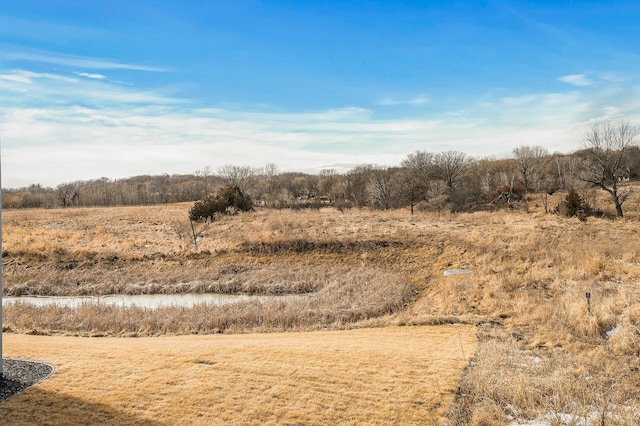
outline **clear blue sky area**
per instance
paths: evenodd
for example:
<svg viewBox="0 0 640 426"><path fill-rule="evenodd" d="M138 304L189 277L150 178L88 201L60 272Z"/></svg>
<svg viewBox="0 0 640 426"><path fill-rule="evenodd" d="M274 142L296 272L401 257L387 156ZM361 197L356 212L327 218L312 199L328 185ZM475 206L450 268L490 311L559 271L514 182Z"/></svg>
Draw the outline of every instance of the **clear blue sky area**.
<svg viewBox="0 0 640 426"><path fill-rule="evenodd" d="M507 156L519 145L540 145L552 151L569 152L578 148L589 125L596 121L626 119L636 123L640 117L639 33L640 3L633 1L612 2L558 1L345 2L329 1L20 1L5 1L0 8L0 134L3 188L38 183L49 186L72 180L168 173L190 173L207 165L214 170L225 164L260 166L274 162L280 169L313 172L332 167L341 173L358 164L396 165L410 152L457 150L476 157Z"/></svg>

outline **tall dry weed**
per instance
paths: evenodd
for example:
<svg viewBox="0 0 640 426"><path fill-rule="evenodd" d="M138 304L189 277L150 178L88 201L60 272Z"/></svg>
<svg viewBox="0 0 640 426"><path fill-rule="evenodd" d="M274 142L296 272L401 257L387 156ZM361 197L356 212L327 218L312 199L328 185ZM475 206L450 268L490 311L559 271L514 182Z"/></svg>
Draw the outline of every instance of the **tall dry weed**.
<svg viewBox="0 0 640 426"><path fill-rule="evenodd" d="M460 386L457 403L450 408L448 424L455 425L540 424L580 424L593 425L598 424L635 425L640 418L640 403L634 388L639 382L627 365L597 360L608 356L607 351L599 350L588 359L575 356L565 350L531 350L526 348L516 339L499 332L497 337L482 339L475 361L469 366Z"/></svg>
<svg viewBox="0 0 640 426"><path fill-rule="evenodd" d="M265 332L330 328L342 328L351 324L394 313L403 309L413 295L410 285L401 277L371 269L342 269L308 268L316 271L303 276L299 269L297 276L282 270L278 272L281 278L292 278L307 284L296 289L305 296L295 298L243 301L221 306L197 305L192 308L171 307L154 309L146 309L135 307L120 307L89 303L76 308L52 306L38 307L22 303L11 304L5 308L6 316L4 326L11 331L49 334L66 333L81 335L146 335L233 332ZM261 283L260 289L263 294L291 294L291 283L285 280L276 280ZM251 287L252 283L240 283L243 288ZM269 276L269 272L260 271L261 276Z"/></svg>
<svg viewBox="0 0 640 426"><path fill-rule="evenodd" d="M541 213L532 201L529 213L508 211L461 214L418 213L412 216L406 211L325 210L297 212L263 210L222 219L206 226L197 248L183 244L168 224L188 211L189 205L118 209L70 209L66 211L10 211L3 215L5 290L8 294L72 294L208 292L314 293L316 298L283 304L230 307L214 311L204 307L148 312L101 310L81 314L63 311L47 313L27 307L13 308L5 315L16 330L59 331L79 334L104 333L124 335L176 333L352 327L355 320L365 324L416 324L462 322L494 324L501 332L483 334L482 349L465 376L455 418L473 425L537 419L550 423L595 421L595 413L613 424L636 424L638 380L640 328L640 239L638 235L638 199L630 199L625 220L589 218L587 222ZM445 277L443 271L460 268L473 271L469 276ZM419 294L409 302L406 295L415 290Z"/></svg>

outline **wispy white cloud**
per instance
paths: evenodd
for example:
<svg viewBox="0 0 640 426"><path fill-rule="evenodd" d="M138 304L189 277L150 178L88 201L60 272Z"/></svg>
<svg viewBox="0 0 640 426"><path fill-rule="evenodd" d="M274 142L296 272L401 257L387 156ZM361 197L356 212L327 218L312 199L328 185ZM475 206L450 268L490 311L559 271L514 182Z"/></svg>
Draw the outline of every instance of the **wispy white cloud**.
<svg viewBox="0 0 640 426"><path fill-rule="evenodd" d="M14 74L0 74L0 80L4 80L12 82L24 84L28 84L32 83L32 79L25 75L21 74L17 74L13 73Z"/></svg>
<svg viewBox="0 0 640 426"><path fill-rule="evenodd" d="M619 119L624 118L624 113L617 107L610 105L606 105L599 109L600 114L590 119L590 122L598 122L618 120Z"/></svg>
<svg viewBox="0 0 640 426"><path fill-rule="evenodd" d="M37 73L25 70L14 70L7 73L0 74L0 95L5 103L23 104L27 102L37 102L46 105L66 103L67 104L90 104L94 105L117 104L174 104L183 101L172 95L170 90L165 89L166 94L159 90L145 90L132 86L108 82L105 75L76 72L72 76L47 73Z"/></svg>
<svg viewBox="0 0 640 426"><path fill-rule="evenodd" d="M576 74L574 75L569 75L558 77L559 81L570 84L576 86L584 87L585 86L589 86L594 83L583 74Z"/></svg>
<svg viewBox="0 0 640 426"><path fill-rule="evenodd" d="M93 79L105 79L108 78L104 75L96 73L76 72L74 72L74 74L82 77Z"/></svg>
<svg viewBox="0 0 640 426"><path fill-rule="evenodd" d="M294 113L269 110L248 112L241 109L201 108L194 103L176 96L168 89L146 90L115 83L107 79L39 73L17 70L0 74L0 133L2 137L3 185L13 187L37 183L52 185L67 181L103 177L117 178L141 174L190 173L206 164L215 168L226 163L261 166L268 162L277 163L282 170L314 172L329 166L343 172L357 164L368 163L398 165L409 152L424 150L435 152L454 149L473 156L510 155L513 148L524 144L541 145L552 151L568 152L578 147L589 120L605 115L610 117L622 115L629 119L640 118L640 105L637 91L630 93L626 101L616 94L617 104L612 103L607 91L585 94L577 90L565 92L521 94L517 96L487 97L480 101L465 100L447 112L409 115L401 119L380 119L375 110L353 107Z"/></svg>
<svg viewBox="0 0 640 426"><path fill-rule="evenodd" d="M378 101L377 104L381 106L388 106L409 105L413 105L417 106L426 104L430 101L429 97L422 95L407 99L401 99L390 97L386 97Z"/></svg>
<svg viewBox="0 0 640 426"><path fill-rule="evenodd" d="M60 65L79 68L109 70L125 70L155 72L168 72L172 70L167 68L137 64L129 64L109 59L88 57L64 54L53 52L37 50L21 50L19 51L9 49L0 53L0 60L9 61L25 61L45 63Z"/></svg>
<svg viewBox="0 0 640 426"><path fill-rule="evenodd" d="M21 83L28 84L32 84L37 79L42 79L55 80L63 82L75 82L78 80L71 77L49 73L39 73L23 70L13 70L12 72L5 74L0 74L0 79Z"/></svg>
<svg viewBox="0 0 640 426"><path fill-rule="evenodd" d="M153 105L100 108L74 106L0 109L0 131L3 136L3 180L7 186L22 186L31 183L54 185L65 181L96 178L103 176L114 178L150 173L190 173L206 164L216 168L226 163L260 166L273 161L283 170L316 172L323 168L332 167L343 173L356 164L368 163L398 165L408 153L416 150L441 151L453 149L475 156L508 154L514 147L525 143L550 144L550 148L559 149L555 144L575 145L576 140L564 126L522 128L516 122L509 126L486 122L475 116L430 120L416 119L375 120L367 110L349 108L298 114L246 113L216 109L181 108Z"/></svg>
<svg viewBox="0 0 640 426"><path fill-rule="evenodd" d="M53 40L70 41L81 39L85 40L90 39L98 39L102 40L109 39L114 37L114 33L100 29L87 26L82 26L62 24L44 20L22 19L10 16L0 14L0 34L6 35L12 38L18 37L33 40L43 40L49 42Z"/></svg>

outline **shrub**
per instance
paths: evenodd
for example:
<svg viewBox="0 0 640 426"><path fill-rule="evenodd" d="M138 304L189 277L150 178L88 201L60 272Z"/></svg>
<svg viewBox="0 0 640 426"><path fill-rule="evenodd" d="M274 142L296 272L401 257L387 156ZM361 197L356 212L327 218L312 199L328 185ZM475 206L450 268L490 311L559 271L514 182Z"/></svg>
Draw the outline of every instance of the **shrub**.
<svg viewBox="0 0 640 426"><path fill-rule="evenodd" d="M581 220L585 220L589 216L601 217L605 214L601 210L593 208L575 189L570 188L564 200L555 208L554 213L570 217L577 217Z"/></svg>
<svg viewBox="0 0 640 426"><path fill-rule="evenodd" d="M238 186L229 185L220 189L215 196L210 195L201 200L196 201L189 212L190 219L194 221L205 219L213 220L216 213L223 214L235 214L240 211L251 211L253 208L253 203L250 197L242 192Z"/></svg>

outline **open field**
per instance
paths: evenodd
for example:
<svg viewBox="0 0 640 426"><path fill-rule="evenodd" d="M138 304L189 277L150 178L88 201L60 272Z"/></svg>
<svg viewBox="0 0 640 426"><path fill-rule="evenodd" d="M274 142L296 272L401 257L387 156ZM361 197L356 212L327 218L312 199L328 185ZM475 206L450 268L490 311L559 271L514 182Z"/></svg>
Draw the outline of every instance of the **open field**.
<svg viewBox="0 0 640 426"><path fill-rule="evenodd" d="M56 370L50 378L0 404L0 424L25 425L41 424L56 425L189 425L241 424L270 425L303 424L437 424L456 389L462 370L475 350L474 326L441 326L437 327L394 327L345 331L238 335L186 336L131 339L109 338L94 339L48 336L5 335L5 356L43 361L52 364Z"/></svg>
<svg viewBox="0 0 640 426"><path fill-rule="evenodd" d="M588 218L587 222L542 213L532 197L528 211L505 211L456 214L421 213L411 216L407 211L373 212L363 210L277 211L261 210L198 226L198 248L188 237L188 204L132 208L5 211L3 221L5 294L49 294L168 293L216 291L267 294L309 294L313 304L247 305L234 311L202 307L184 310L145 311L130 309L65 311L58 308L6 307L4 314L5 332L77 336L136 336L326 330L333 333L398 330L433 324L475 324L480 348L463 377L455 403L448 408L449 424L493 425L537 420L543 424L559 424L559 419L587 424L603 418L606 424L640 424L640 205L636 196L627 202L625 220ZM471 275L443 276L443 271L458 268L472 269ZM592 296L587 306L586 292Z"/></svg>

